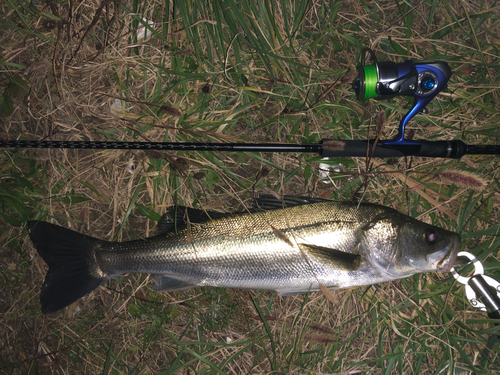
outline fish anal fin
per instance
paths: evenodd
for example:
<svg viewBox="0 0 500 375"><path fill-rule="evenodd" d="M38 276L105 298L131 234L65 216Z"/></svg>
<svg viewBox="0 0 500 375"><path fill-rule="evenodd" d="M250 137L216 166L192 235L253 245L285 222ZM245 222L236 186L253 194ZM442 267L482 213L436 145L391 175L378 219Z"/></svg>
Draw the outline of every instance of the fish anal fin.
<svg viewBox="0 0 500 375"><path fill-rule="evenodd" d="M287 296L295 295L300 294L305 294L309 292L314 292L320 290L318 289L283 289L281 290L277 290L278 294L278 296L282 297Z"/></svg>
<svg viewBox="0 0 500 375"><path fill-rule="evenodd" d="M330 264L338 269L349 271L353 271L359 268L362 263L361 255L349 253L335 249L321 246L317 245L307 244L299 244L300 249L306 254L319 262Z"/></svg>
<svg viewBox="0 0 500 375"><path fill-rule="evenodd" d="M170 292L188 289L196 286L177 279L171 277L167 275L152 275L154 279L155 284L151 286L152 289L159 292Z"/></svg>
<svg viewBox="0 0 500 375"><path fill-rule="evenodd" d="M292 295L305 294L309 292L317 292L321 290L320 288L312 288L308 289L284 289L276 290L276 291L280 297L288 296ZM339 287L335 285L331 285L326 287L330 290L334 290L339 289Z"/></svg>

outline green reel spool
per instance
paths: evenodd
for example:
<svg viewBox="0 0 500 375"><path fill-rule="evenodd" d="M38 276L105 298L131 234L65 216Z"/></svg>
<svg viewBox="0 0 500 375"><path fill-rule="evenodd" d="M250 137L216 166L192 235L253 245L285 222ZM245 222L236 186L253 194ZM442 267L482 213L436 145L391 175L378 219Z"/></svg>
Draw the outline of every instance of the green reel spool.
<svg viewBox="0 0 500 375"><path fill-rule="evenodd" d="M378 62L374 53L371 49L365 48L362 53L362 58L361 63L358 67L358 76L353 83L353 88L359 101L362 100L374 98L378 98L378 94L376 90L377 84L379 80L379 67ZM365 56L366 52L370 53L374 63L374 65L365 65Z"/></svg>
<svg viewBox="0 0 500 375"><path fill-rule="evenodd" d="M374 98L378 96L376 92L376 87L378 80L378 75L377 68L375 65L363 66L364 74L365 87L364 94L364 99Z"/></svg>

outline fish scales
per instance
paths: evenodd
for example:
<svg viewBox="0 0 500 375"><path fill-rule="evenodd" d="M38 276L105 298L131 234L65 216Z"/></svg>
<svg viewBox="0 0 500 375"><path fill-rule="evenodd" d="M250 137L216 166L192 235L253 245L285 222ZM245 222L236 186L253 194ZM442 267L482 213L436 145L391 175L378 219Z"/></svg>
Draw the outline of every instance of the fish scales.
<svg viewBox="0 0 500 375"><path fill-rule="evenodd" d="M235 214L210 220L201 217L201 211L191 210L195 217L184 217L177 229L151 238L120 243L97 240L47 223L35 222L31 226L31 238L39 252L49 264L49 271L42 292L42 312L53 312L68 302L53 301L53 284L62 282L58 269L69 266L54 260L53 248L62 248L44 242L48 240L46 233L54 231L50 238L65 237L64 244L68 243L67 236L83 236L90 244L82 241L82 252L87 274L87 287L70 295L72 300L76 300L109 278L131 272L149 273L154 275L158 290L171 291L194 286L214 286L278 291L283 295L319 290L321 284L330 288L344 288L367 285L402 278L416 273L440 270L449 271L458 251L460 239L457 234L421 222L388 208L372 204L357 205L350 202L318 201L258 212ZM83 270L79 270L80 278L84 278Z"/></svg>
<svg viewBox="0 0 500 375"><path fill-rule="evenodd" d="M272 289L289 286L306 289L312 284L318 289L317 278L324 282L337 270L326 264L319 264L313 260L308 261L297 244L302 243L312 243L350 253L354 251L359 240L356 230L362 223L362 211L367 211L364 216L368 218L380 212L376 208L368 207L358 210L352 204L348 205L330 201L327 206L319 204L292 207L281 210L242 214L197 225L191 225L190 229L184 229L177 234L156 237L154 241L146 242L142 240L121 244L112 244L98 252L98 263L105 274L113 275L131 272L140 272L158 274L168 274L172 277L196 285L211 285L241 288ZM292 246L274 233L273 227L289 239ZM190 231L191 243L187 240ZM338 213L343 207L345 212Z"/></svg>

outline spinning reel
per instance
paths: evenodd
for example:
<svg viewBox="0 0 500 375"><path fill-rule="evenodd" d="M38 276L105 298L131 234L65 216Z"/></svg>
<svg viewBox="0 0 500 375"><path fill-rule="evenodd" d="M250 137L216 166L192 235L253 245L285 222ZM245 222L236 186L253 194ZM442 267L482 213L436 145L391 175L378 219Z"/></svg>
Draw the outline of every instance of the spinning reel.
<svg viewBox="0 0 500 375"><path fill-rule="evenodd" d="M393 140L384 142L388 144L412 144L415 142L404 140L404 133L407 122L419 112L427 113L426 106L440 91L447 87L447 82L452 73L450 68L446 62L424 63L418 63L408 60L402 63L386 62L378 62L374 53L371 49L365 48L362 54L361 65L358 66L358 75L352 85L359 101L372 98L378 100L389 99L398 96L413 96L415 100L412 109L401 119L398 135ZM373 65L365 65L365 57L367 51L373 60Z"/></svg>
<svg viewBox="0 0 500 375"><path fill-rule="evenodd" d="M447 87L447 82L451 75L451 70L445 62L425 63L415 63L410 60L398 64L393 62L378 62L373 51L365 48L357 76L352 85L358 99L388 99L398 96L413 96L415 102L410 110L401 121L397 137L391 140L346 140L324 139L319 143L292 144L288 143L239 143L175 142L99 141L74 141L26 140L22 139L0 140L0 148L97 149L151 150L170 151L262 152L285 152L316 153L323 157L375 157L390 158L406 156L438 157L443 158L459 158L467 154L487 154L500 155L500 145L468 145L460 140L443 140L437 141L419 140L413 141L404 139L405 126L419 111L424 111L427 104L442 90ZM371 55L374 65L365 65L366 50Z"/></svg>

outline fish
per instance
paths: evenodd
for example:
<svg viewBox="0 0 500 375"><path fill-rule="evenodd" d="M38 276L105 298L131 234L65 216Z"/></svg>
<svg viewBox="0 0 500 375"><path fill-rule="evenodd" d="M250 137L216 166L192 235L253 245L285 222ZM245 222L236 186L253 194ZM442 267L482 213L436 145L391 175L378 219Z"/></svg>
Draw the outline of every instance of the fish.
<svg viewBox="0 0 500 375"><path fill-rule="evenodd" d="M41 310L43 314L53 313L77 301L111 278L132 272L152 274L155 282L152 289L162 292L171 292L199 286L206 286L275 291L283 296L317 291L323 288L340 289L371 285L404 278L418 273L439 271L449 272L457 257L461 241L459 234L414 219L391 208L369 203L340 202L315 198L287 196L280 200L270 196L262 196L256 199L256 209L245 212L228 214L174 205L161 219L156 236L125 242L113 242L95 238L43 221L28 221L29 236L38 253L49 267L40 294Z"/></svg>

